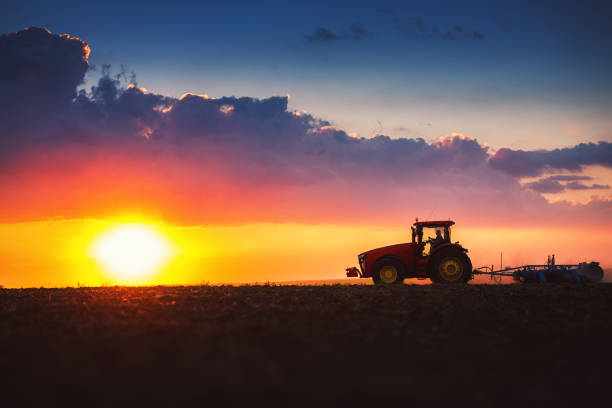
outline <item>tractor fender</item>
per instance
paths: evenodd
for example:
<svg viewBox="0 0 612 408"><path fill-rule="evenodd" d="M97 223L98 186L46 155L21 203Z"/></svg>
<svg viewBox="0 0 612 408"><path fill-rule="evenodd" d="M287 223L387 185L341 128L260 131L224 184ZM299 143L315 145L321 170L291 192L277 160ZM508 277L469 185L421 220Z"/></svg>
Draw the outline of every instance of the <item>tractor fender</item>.
<svg viewBox="0 0 612 408"><path fill-rule="evenodd" d="M430 253L430 257L442 249L452 247L452 248L456 248L462 251L467 253L468 251L469 250L456 243L444 243L435 247L433 251Z"/></svg>

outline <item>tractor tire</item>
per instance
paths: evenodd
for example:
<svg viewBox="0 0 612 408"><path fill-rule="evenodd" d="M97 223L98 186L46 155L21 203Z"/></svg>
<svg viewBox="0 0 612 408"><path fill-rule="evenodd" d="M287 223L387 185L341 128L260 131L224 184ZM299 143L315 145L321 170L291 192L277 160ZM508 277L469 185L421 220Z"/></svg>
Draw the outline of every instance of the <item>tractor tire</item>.
<svg viewBox="0 0 612 408"><path fill-rule="evenodd" d="M430 262L429 272L432 282L437 283L449 284L462 283L467 283L472 277L472 266L471 261L467 255L460 249L451 247L442 249L434 254Z"/></svg>
<svg viewBox="0 0 612 408"><path fill-rule="evenodd" d="M381 258L374 264L372 276L374 283L382 285L391 284L399 284L403 283L405 276L405 268L404 264L400 259L392 258Z"/></svg>

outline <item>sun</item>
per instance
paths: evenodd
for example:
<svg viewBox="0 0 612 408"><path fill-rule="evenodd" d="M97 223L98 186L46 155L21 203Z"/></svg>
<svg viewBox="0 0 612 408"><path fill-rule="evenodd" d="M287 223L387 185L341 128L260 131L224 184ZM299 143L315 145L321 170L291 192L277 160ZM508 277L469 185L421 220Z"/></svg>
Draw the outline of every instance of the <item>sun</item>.
<svg viewBox="0 0 612 408"><path fill-rule="evenodd" d="M110 273L116 278L124 282L133 283L149 277L163 266L171 255L171 247L168 241L155 227L139 224L122 224L110 228L102 232L94 241L91 248L91 255Z"/></svg>

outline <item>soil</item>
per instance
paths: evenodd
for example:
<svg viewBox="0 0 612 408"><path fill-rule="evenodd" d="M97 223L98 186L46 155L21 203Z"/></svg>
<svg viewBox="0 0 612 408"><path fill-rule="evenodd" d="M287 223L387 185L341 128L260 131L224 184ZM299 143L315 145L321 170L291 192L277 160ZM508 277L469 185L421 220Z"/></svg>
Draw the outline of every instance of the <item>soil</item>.
<svg viewBox="0 0 612 408"><path fill-rule="evenodd" d="M607 405L612 363L612 283L589 285L402 285L383 287L365 285L295 286L284 285L165 287L119 287L47 289L0 289L0 368L3 373L0 388L3 403L51 407L77 403L81 406L183 406L187 405L230 406L374 406L394 404L432 406L451 405L514 406L522 405L571 406Z"/></svg>

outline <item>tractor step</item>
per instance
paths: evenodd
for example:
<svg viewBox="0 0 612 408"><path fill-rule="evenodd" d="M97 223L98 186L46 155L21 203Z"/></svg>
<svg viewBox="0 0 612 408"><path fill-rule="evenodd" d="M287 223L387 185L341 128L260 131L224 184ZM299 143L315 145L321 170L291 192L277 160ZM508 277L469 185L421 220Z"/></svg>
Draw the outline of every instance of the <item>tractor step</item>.
<svg viewBox="0 0 612 408"><path fill-rule="evenodd" d="M429 258L424 258L422 259L417 259L416 262L416 275L417 279L426 279L429 277L427 271L427 267L429 262Z"/></svg>

